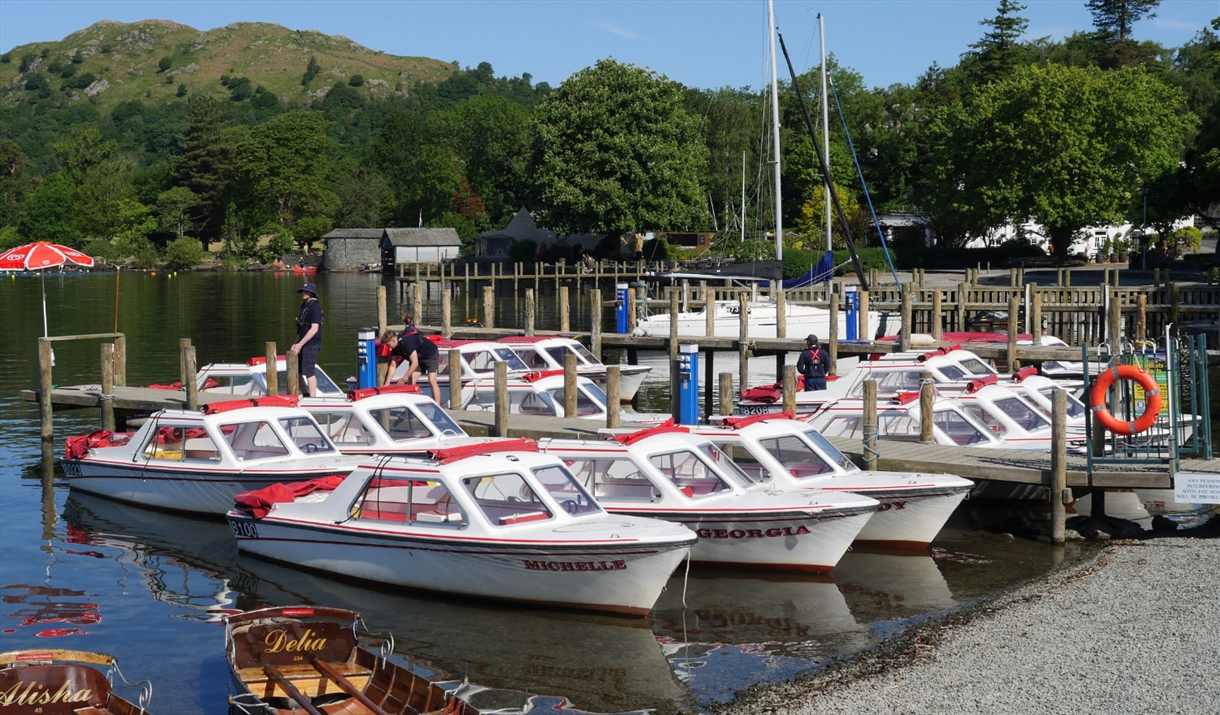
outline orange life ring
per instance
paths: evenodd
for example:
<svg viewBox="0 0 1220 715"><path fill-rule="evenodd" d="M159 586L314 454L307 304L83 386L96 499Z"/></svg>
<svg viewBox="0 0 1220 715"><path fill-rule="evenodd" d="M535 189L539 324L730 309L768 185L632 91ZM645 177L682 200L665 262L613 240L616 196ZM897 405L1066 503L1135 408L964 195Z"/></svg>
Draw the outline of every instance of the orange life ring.
<svg viewBox="0 0 1220 715"><path fill-rule="evenodd" d="M1161 399L1159 386L1151 375L1139 368L1132 365L1120 365L1100 373L1091 390L1089 404L1096 419L1100 424L1116 434L1131 436L1147 430L1155 421L1161 409ZM1144 411L1136 420L1127 422L1117 419L1109 410L1106 404L1107 391L1117 379L1128 379L1136 381L1145 391L1146 403Z"/></svg>

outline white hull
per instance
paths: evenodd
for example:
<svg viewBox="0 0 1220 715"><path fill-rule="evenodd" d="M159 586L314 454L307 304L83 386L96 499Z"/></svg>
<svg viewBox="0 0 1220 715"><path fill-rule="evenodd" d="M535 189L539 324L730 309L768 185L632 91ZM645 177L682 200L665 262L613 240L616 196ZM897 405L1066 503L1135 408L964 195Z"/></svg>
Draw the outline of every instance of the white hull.
<svg viewBox="0 0 1220 715"><path fill-rule="evenodd" d="M594 544L586 542L503 541L487 538L439 538L434 535L348 525L330 526L270 517L257 520L232 512L228 517L242 551L308 568L372 582L472 596L611 612L645 614L650 610L669 577L688 552L687 544L652 545L645 543ZM579 532L581 526L565 527Z"/></svg>
<svg viewBox="0 0 1220 715"><path fill-rule="evenodd" d="M795 513L791 511L752 514L734 513L723 515L706 512L695 515L624 508L603 502L603 506L613 513L628 513L662 519L683 524L700 536L691 550L691 561L727 567L808 572L828 572L835 566L873 514L873 506L860 509L825 510L820 515L815 508L806 513Z"/></svg>
<svg viewBox="0 0 1220 715"><path fill-rule="evenodd" d="M811 306L789 305L786 312L785 331L787 338L802 339L814 333L824 340L829 336L829 311ZM773 303L750 303L748 336L752 338L778 338L777 310ZM719 304L714 321L714 337L740 337L740 319L736 312L736 305ZM703 312L684 312L678 314L678 335L685 337L698 337L707 336L707 315ZM639 336L668 337L670 333L670 314L657 314L638 321L634 333ZM848 318L845 311L840 311L838 319L838 337L845 340L848 328ZM881 315L870 310L868 324L869 333L875 332L880 324Z"/></svg>
<svg viewBox="0 0 1220 715"><path fill-rule="evenodd" d="M629 365L622 365L620 369L619 389L620 393L620 402L626 403L632 401L650 369L641 368ZM607 384L606 374L603 372L586 375L605 391Z"/></svg>
<svg viewBox="0 0 1220 715"><path fill-rule="evenodd" d="M971 487L970 482L954 477L951 485L936 483L937 477L930 475L901 475L916 478L928 476L927 482L904 487L892 484L896 475L887 474L883 477L891 482L891 486L864 486L851 484L853 477L836 477L827 485L818 485L825 490L846 491L871 497L881 502L881 506L857 536L855 544L895 548L925 549L941 530L956 508L965 498ZM878 474L865 472L860 477Z"/></svg>

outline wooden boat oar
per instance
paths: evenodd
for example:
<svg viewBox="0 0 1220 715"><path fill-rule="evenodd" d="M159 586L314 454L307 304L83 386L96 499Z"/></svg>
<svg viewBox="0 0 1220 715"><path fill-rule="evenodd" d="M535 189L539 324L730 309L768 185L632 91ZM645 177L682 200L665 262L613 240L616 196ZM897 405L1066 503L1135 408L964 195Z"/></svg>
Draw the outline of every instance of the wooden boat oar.
<svg viewBox="0 0 1220 715"><path fill-rule="evenodd" d="M311 658L312 665L318 672L335 682L342 690L368 708L375 715L390 715L383 709L374 703L370 698L327 662L315 658Z"/></svg>
<svg viewBox="0 0 1220 715"><path fill-rule="evenodd" d="M288 679L284 677L280 670L274 666L268 665L262 669L268 678L275 682L287 692L291 699L298 703L309 715L325 715L311 703L310 699L298 690Z"/></svg>

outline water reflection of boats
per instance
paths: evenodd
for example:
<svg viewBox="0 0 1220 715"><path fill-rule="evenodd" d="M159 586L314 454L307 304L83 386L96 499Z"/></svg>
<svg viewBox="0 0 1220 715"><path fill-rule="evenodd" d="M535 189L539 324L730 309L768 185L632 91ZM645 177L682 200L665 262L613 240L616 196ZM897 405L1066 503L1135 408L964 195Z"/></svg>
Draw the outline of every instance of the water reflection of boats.
<svg viewBox="0 0 1220 715"><path fill-rule="evenodd" d="M860 622L869 624L874 631L887 630L895 623L954 608L957 604L946 581L933 558L927 555L907 552L883 553L868 553L857 550L846 555L835 569L832 575L853 614Z"/></svg>

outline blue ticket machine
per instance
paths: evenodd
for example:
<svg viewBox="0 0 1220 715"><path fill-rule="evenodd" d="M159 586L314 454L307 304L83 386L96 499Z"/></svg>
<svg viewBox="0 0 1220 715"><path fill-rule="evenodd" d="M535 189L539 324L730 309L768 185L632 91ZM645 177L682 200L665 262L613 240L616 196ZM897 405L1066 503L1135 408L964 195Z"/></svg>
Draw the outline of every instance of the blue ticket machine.
<svg viewBox="0 0 1220 715"><path fill-rule="evenodd" d="M699 414L699 363L698 344L690 343L679 344L678 363L679 378L678 383L678 424L698 424Z"/></svg>
<svg viewBox="0 0 1220 715"><path fill-rule="evenodd" d="M358 350L357 354L358 370L358 387L363 388L377 387L377 363L376 330L372 328L360 328L358 332Z"/></svg>
<svg viewBox="0 0 1220 715"><path fill-rule="evenodd" d="M845 292L846 304L846 331L845 339L852 341L859 339L858 335L859 323L858 317L859 301L858 293L853 289L849 289Z"/></svg>
<svg viewBox="0 0 1220 715"><path fill-rule="evenodd" d="M616 325L617 333L625 335L628 331L628 294L629 286L625 283L618 283L616 286Z"/></svg>

